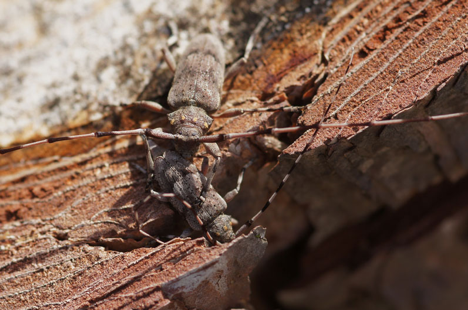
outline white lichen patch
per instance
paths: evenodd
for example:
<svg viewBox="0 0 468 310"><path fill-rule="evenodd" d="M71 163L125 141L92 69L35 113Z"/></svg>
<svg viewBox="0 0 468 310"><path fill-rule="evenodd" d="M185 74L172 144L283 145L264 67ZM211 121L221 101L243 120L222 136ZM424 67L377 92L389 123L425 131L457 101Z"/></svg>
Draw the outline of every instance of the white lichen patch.
<svg viewBox="0 0 468 310"><path fill-rule="evenodd" d="M208 29L211 21L216 18L218 25L226 25L225 16L214 13L225 4L212 5L214 1L197 1L177 0L172 2L143 0L116 1L74 0L54 1L0 0L0 147L40 136L47 136L62 128L78 125L101 117L104 105L116 105L134 100L143 88L161 59L160 51L170 34L168 23L177 17L188 16L198 20L197 29L180 31L180 38L190 37L191 33Z"/></svg>

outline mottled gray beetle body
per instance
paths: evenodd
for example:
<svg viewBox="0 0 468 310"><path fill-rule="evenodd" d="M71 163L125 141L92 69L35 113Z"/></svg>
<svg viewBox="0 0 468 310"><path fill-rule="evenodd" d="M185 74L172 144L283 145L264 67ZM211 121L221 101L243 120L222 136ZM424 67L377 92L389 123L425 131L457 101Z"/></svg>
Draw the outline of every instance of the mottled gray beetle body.
<svg viewBox="0 0 468 310"><path fill-rule="evenodd" d="M207 191L203 202L200 198L203 186L206 182L206 178L197 168L193 163L191 163L176 152L164 149L158 146L153 141L149 140L149 146L152 157L154 161L154 177L161 191L167 193L173 193L188 203L194 208L197 215L204 225L208 233L216 240L222 243L232 241L235 237L232 225L232 220L231 216L223 214L227 207L227 203L216 191L211 185ZM175 210L185 218L191 229L199 232L203 229L192 210L188 209L178 198L170 198L169 201Z"/></svg>
<svg viewBox="0 0 468 310"><path fill-rule="evenodd" d="M175 111L167 115L173 129L173 133L189 137L200 137L206 134L212 123L212 118L207 114L218 110L220 105L225 67L225 58L223 46L219 40L214 36L210 34L202 34L193 39L180 60L175 73L173 84L168 96L168 105ZM178 152L183 156L187 158L193 157L198 149L199 143L195 142L187 142L175 142L175 146Z"/></svg>
<svg viewBox="0 0 468 310"><path fill-rule="evenodd" d="M172 87L168 96L168 103L173 110L176 110L186 106L194 106L199 107L208 112L213 112L219 109L225 69L225 59L224 50L222 45L218 38L210 34L203 34L195 37L187 48L178 64L175 75Z"/></svg>

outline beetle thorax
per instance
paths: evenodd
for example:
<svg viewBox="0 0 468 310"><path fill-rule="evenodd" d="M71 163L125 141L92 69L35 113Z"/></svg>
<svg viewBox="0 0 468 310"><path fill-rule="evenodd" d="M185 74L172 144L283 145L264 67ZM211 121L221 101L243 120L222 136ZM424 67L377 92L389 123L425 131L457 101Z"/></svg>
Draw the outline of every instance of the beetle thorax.
<svg viewBox="0 0 468 310"><path fill-rule="evenodd" d="M213 121L211 117L207 115L206 111L198 107L192 106L185 106L167 115L172 127L172 133L187 137L187 141L174 141L175 148L179 154L186 158L192 158L198 150L200 143L196 140L206 134L210 127ZM193 139L193 141L189 140Z"/></svg>

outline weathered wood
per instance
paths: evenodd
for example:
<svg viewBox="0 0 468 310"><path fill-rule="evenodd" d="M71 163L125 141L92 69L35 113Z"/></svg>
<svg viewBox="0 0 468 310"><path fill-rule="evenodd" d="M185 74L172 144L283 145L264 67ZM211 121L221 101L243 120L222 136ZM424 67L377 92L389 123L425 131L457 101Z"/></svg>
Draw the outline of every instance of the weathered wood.
<svg viewBox="0 0 468 310"><path fill-rule="evenodd" d="M443 204L418 210L426 211L419 217L406 216L411 201L432 191L437 194L433 201L444 201L444 195L458 196L467 171L466 120L453 120L424 125L416 124L365 130L357 134L353 131L323 131L320 145L310 152L260 223L268 226L269 252L265 269L256 276L275 275L277 280L268 277L261 287L272 294L265 298L275 306L326 309L329 301L343 302L334 306L341 307L352 299L357 278L368 302L394 304L392 292L399 289L430 293L433 309L441 308L447 300L453 300L453 306L466 304L463 287L464 267L454 261L466 262L463 244L463 204L453 206L452 212L443 212ZM251 55L252 61L230 85L225 85L224 108L262 106L262 101L283 92L291 103L306 105L317 99L315 107L311 106L300 122L314 122L322 110L323 102L330 102L338 84L344 82L335 102L338 120L367 120L394 114L415 101L416 107L404 112L408 118L466 110L466 1L383 1L354 1L345 6L337 5L326 15L316 15L313 7L308 14L302 7L292 9L279 5L280 16L292 16L278 35L272 28L266 31L267 44ZM72 144L59 151L53 146L10 157L2 163L2 182L8 182L8 190L2 190L2 215L5 221L19 223L19 219L49 218L65 210L74 210L65 220L51 219L60 231L81 223L102 222L97 225L78 226L69 234L76 239L103 234L104 238L96 241L119 250L140 247L128 227L135 223L130 211L122 207L136 203L144 189L145 177L133 165L144 165L143 147L128 148L119 142L109 142L109 150L101 154L102 146L91 152L92 147L102 141ZM260 208L277 185L271 176L279 180L289 168L290 160L303 144L304 136L286 150L272 174L267 174L269 166L258 171L248 171L242 191L227 211L241 221L248 218ZM298 137L281 137L281 143L274 139L255 139L253 145L244 142L225 145L237 154L227 154L215 185L221 191L230 189L242 165L253 156L269 161L285 141L288 145ZM215 132L240 132L270 123L289 124L294 118L266 113L259 115L246 115L227 120L215 120ZM383 282L377 299L370 293L376 285L362 268L373 268L379 276L379 263L391 249L398 259L390 261L392 279L399 277L401 281ZM291 278L292 272L281 274L286 266L299 266L300 253L305 247L308 253L303 264L314 278L302 279L307 286L278 293ZM161 220L152 205L139 208L142 219L148 219L147 229L156 233L171 233L176 221L171 214ZM420 278L398 265L406 251L395 249L395 239L407 240L407 253L413 253L417 261L403 260L420 273ZM137 112L127 112L114 119L119 128L135 128L144 117ZM431 287L431 270L453 285L449 293L443 286ZM421 238L412 238L411 223L398 230L400 219L411 219ZM388 231L392 236L378 238L367 248L368 238ZM349 76L342 78L354 46L354 55ZM55 163L57 155L84 153ZM98 216L92 219L73 213L82 210ZM328 265L327 269L311 258L319 258ZM19 161L30 158L31 162L12 164L15 158ZM117 219L124 227L105 221ZM415 301L405 295L405 306ZM370 261L362 258L365 254L375 258ZM347 251L347 243L358 248ZM353 266L356 273L342 267ZM448 264L443 263L450 257L456 257ZM21 201L23 206L6 202ZM239 52L245 44L237 42ZM438 186L449 188L438 192ZM44 171L34 176L35 169ZM88 132L90 128L82 128L80 132ZM379 219L380 212L387 216ZM51 195L55 188L59 194Z"/></svg>

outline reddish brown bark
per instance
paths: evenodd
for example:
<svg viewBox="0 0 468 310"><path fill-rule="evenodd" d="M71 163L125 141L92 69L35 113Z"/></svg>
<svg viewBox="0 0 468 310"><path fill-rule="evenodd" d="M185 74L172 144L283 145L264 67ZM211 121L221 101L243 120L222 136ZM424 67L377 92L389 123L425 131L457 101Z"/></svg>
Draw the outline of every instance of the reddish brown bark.
<svg viewBox="0 0 468 310"><path fill-rule="evenodd" d="M466 118L441 122L366 129L321 130L312 147L260 223L268 227L269 251L254 283L265 279L261 286L267 298L257 306L325 309L329 306L363 309L362 305L397 305L404 309L414 306L412 298L397 298L395 292L402 286L432 296L429 310L449 304L452 309L466 304L463 266L452 263L450 270L440 263L434 273L456 286L450 293L441 288L432 290L429 280L413 281L416 277L404 267L430 266L438 252L446 254L436 258L441 261L452 253L462 262L468 257L463 249L466 201L462 195L468 169L467 126ZM468 25L466 1L356 1L345 5L337 4L324 15L279 5L275 14L277 23L288 27L270 26L263 32L264 44L260 50L254 50L251 61L243 73L225 85L224 108L262 106L267 99L286 96L289 104L308 106L297 122L311 124L320 119L324 105L331 103L334 116L329 121L364 121L390 117L404 110L399 116L409 118L468 110L466 103L467 75L466 29ZM36 250L41 259L64 255L63 262L70 258L59 245L72 243L78 252L86 248L85 267L117 253L88 245L103 245L119 251L137 249L119 256L143 255L156 249L139 248L146 242L136 231L134 212L129 206L136 206L144 193L145 177L134 165L145 166L141 145L125 145L127 140L91 140L84 143L51 145L1 158L2 172L2 206L0 216L8 229L2 230L4 246L15 250L2 252L6 264L44 270L33 265ZM231 190L241 166L254 156L258 158L255 169L249 170L240 194L231 204L230 213L242 221L258 211L279 182L290 166L292 157L303 148L309 135L280 137L282 141L254 139L224 143L225 150L237 151L236 155L226 152L215 185L220 192ZM272 124L287 125L296 122L296 115L263 113L214 122L214 132L240 132ZM155 235L172 234L178 221L171 211L154 201L137 209L141 222L149 221L144 229ZM381 282L382 290L376 293L365 268L380 272L378 260L401 244L409 246L418 260L407 264L391 261L392 282ZM106 300L107 296L126 302L131 292L139 291L135 286L119 286L123 279L133 285L133 276L123 275L107 291L91 301ZM134 128L139 126L140 112L125 112L102 128ZM269 175L269 162L283 143L290 144L273 172ZM194 240L183 245L215 257L221 249L204 249ZM436 226L455 221L458 228L445 235ZM41 283L55 283L62 266L46 263L60 268L48 278L44 276ZM47 287L39 284L40 296L49 301L54 299ZM71 275L62 280L77 289ZM443 248L445 237L454 248ZM294 289L283 290L287 283L295 283ZM18 281L16 288L26 291L22 282ZM24 278L30 274L12 279L8 272L7 281ZM94 130L88 127L79 129L85 133ZM356 298L356 285L363 293ZM69 156L56 162L56 156ZM421 200L431 194L429 203ZM297 272L295 278L285 270ZM134 274L145 279L135 268ZM338 85L342 85L333 102ZM282 17L290 22L281 24ZM163 287L151 283L151 288ZM349 74L344 75L350 62ZM266 162L266 168L258 169Z"/></svg>

